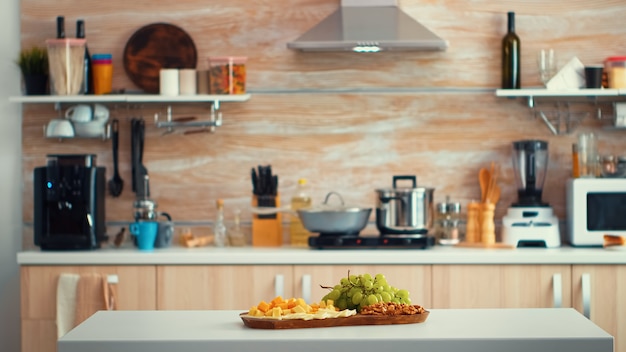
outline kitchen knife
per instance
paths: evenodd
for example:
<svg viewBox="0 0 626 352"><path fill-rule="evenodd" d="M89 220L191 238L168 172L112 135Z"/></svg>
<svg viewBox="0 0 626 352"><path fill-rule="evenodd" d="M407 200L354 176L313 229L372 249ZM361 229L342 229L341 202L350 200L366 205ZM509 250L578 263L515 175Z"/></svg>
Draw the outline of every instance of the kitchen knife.
<svg viewBox="0 0 626 352"><path fill-rule="evenodd" d="M258 178L257 173L255 168L251 168L251 179L253 191L254 196L255 195L259 195L258 184Z"/></svg>

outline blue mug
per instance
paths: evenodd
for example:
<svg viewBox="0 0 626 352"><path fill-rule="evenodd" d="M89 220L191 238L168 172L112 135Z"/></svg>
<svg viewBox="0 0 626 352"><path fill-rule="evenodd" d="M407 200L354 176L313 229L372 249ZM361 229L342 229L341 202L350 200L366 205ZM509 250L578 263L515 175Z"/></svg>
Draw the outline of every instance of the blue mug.
<svg viewBox="0 0 626 352"><path fill-rule="evenodd" d="M154 221L142 221L129 224L129 229L132 235L134 235L136 239L137 247L141 250L153 250L155 247L155 243L158 231L158 222Z"/></svg>

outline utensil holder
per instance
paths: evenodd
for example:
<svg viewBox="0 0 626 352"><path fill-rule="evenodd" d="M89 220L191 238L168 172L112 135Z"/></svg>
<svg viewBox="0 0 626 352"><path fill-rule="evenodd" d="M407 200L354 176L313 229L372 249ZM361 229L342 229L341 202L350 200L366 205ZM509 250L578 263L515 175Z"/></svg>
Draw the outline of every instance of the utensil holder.
<svg viewBox="0 0 626 352"><path fill-rule="evenodd" d="M280 212L276 214L266 215L253 214L252 219L252 245L262 247L276 247L281 246L283 241L282 230L282 216ZM265 196L261 196L260 200L258 196L253 196L252 201L252 206L255 207L259 206L259 201L261 202L261 206L269 206L269 203ZM280 206L280 195L273 196L273 206L278 207Z"/></svg>

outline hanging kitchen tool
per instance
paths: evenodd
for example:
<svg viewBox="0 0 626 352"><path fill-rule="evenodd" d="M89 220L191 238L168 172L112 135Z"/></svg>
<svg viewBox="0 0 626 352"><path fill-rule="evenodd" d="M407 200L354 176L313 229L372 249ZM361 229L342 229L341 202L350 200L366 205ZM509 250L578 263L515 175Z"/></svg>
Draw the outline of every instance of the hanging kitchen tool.
<svg viewBox="0 0 626 352"><path fill-rule="evenodd" d="M112 143L113 165L114 173L113 177L108 183L109 193L114 197L118 197L122 192L124 183L123 180L119 174L118 165L118 158L119 136L119 123L118 119L113 119L111 126L112 130L112 137L111 135Z"/></svg>

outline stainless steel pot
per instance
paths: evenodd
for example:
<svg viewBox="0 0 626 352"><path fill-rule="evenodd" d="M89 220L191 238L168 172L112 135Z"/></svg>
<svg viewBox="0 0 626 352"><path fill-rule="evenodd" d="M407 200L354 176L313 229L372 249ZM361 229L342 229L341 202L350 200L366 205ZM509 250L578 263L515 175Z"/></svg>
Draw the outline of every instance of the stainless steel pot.
<svg viewBox="0 0 626 352"><path fill-rule="evenodd" d="M297 211L303 225L309 232L316 233L320 233L320 235L356 235L366 227L372 208L364 208L345 205L342 196L335 192L329 192L326 197L323 204L315 207L299 209ZM336 195L341 201L341 205L332 205L327 203L331 195Z"/></svg>
<svg viewBox="0 0 626 352"><path fill-rule="evenodd" d="M393 176L393 188L377 189L376 214L376 221L377 227L382 235L408 235L427 234L432 227L434 215L434 207L433 202L434 188L417 187L417 180L416 176ZM412 181L411 187L397 187L398 180L407 180Z"/></svg>

